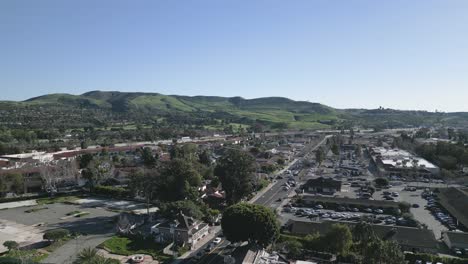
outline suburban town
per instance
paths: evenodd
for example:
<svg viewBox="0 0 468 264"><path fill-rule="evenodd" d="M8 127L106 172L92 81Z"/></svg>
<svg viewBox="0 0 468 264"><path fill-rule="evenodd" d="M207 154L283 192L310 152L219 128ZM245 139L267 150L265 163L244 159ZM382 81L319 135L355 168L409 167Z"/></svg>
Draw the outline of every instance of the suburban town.
<svg viewBox="0 0 468 264"><path fill-rule="evenodd" d="M110 146L88 146L49 152L38 151L0 156L4 195L1 205L0 251L8 253L13 243L44 263L73 263L87 248L96 249L97 253L123 263L349 263L342 251L351 251L350 244L360 232L371 232L375 238L398 246L405 258L417 263L428 256L462 260L468 253L467 178L446 175L443 169L410 151L399 148L403 138L410 137L423 146L430 145L450 144L443 134L427 129L391 130L379 132L352 130L337 131L255 133L245 136L218 134L206 137L117 144ZM240 201L242 206L258 205L272 210L273 221L278 223L278 230L265 230L266 234L274 236L273 244L261 241L255 247L248 239L234 238L231 229L241 230L249 227L240 220L229 224L226 214L234 204L232 198ZM321 239L346 242L328 248L325 244L306 251L307 243L316 243ZM229 178L234 172L252 185L246 189ZM247 155L251 168L250 174L242 175L238 168L247 166L239 156ZM434 132L430 142L417 137L422 131ZM457 174L464 175L468 172L464 167ZM233 166L227 171L223 171L223 166ZM232 164L226 164L227 156Z"/></svg>
<svg viewBox="0 0 468 264"><path fill-rule="evenodd" d="M194 0L98 0L63 1L57 0L0 0L0 220L0 264L468 264L468 0L292 0Z"/></svg>

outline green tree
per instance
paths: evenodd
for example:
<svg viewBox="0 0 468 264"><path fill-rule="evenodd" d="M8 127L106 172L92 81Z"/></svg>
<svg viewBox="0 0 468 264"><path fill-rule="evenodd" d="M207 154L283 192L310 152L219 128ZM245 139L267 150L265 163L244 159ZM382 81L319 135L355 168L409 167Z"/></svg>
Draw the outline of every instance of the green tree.
<svg viewBox="0 0 468 264"><path fill-rule="evenodd" d="M97 250L95 249L89 248L85 248L78 254L77 259L74 263L75 264L118 264L121 262L115 259L106 258L98 254Z"/></svg>
<svg viewBox="0 0 468 264"><path fill-rule="evenodd" d="M9 174L6 176L7 180L11 183L10 187L11 191L12 191L17 194L23 193L24 189L24 180L23 175L22 175L18 173L12 173L14 174Z"/></svg>
<svg viewBox="0 0 468 264"><path fill-rule="evenodd" d="M141 158L142 156L143 163L147 166L151 166L155 165L157 160L155 156L153 154L151 148L147 147L146 147L142 149Z"/></svg>
<svg viewBox="0 0 468 264"><path fill-rule="evenodd" d="M321 166L322 162L324 161L325 155L325 154L322 148L321 147L317 149L315 153L315 159L319 166Z"/></svg>
<svg viewBox="0 0 468 264"><path fill-rule="evenodd" d="M349 227L347 225L339 224L333 224L328 232L323 236L322 241L326 248L329 252L343 255L347 254L352 244L352 234Z"/></svg>
<svg viewBox="0 0 468 264"><path fill-rule="evenodd" d="M243 151L235 149L229 149L218 161L218 163L215 169L215 175L219 176L222 186L226 193L226 199L229 204L233 204L240 201L244 197L252 192L254 187L254 183L255 161L253 157L247 153Z"/></svg>
<svg viewBox="0 0 468 264"><path fill-rule="evenodd" d="M332 153L335 155L339 155L340 153L339 146L335 143L334 143L331 148Z"/></svg>
<svg viewBox="0 0 468 264"><path fill-rule="evenodd" d="M86 168L93 159L93 155L88 153L79 156L79 165L80 169Z"/></svg>
<svg viewBox="0 0 468 264"><path fill-rule="evenodd" d="M175 215L180 212L183 212L183 214L190 217L194 217L196 219L202 219L203 215L203 213L201 210L200 206L199 206L192 201L188 200L183 200L179 201L171 202L161 204L160 206L161 214L169 218L173 217Z"/></svg>
<svg viewBox="0 0 468 264"><path fill-rule="evenodd" d="M8 240L3 243L3 246L7 248L10 251L18 248L19 246L19 244L15 241Z"/></svg>
<svg viewBox="0 0 468 264"><path fill-rule="evenodd" d="M161 176L161 182L158 190L160 195L163 200L173 201L180 200L188 198L193 199L197 198L192 196L194 196L197 189L201 184L201 176L190 161L183 159L176 158L170 161L163 166Z"/></svg>
<svg viewBox="0 0 468 264"><path fill-rule="evenodd" d="M283 244L286 249L288 253L288 257L293 259L297 259L301 256L303 248L303 246L299 241L295 240L289 240L285 242Z"/></svg>
<svg viewBox="0 0 468 264"><path fill-rule="evenodd" d="M388 186L389 182L388 179L384 178L379 178L375 179L375 182L376 186L380 187L387 186Z"/></svg>
<svg viewBox="0 0 468 264"><path fill-rule="evenodd" d="M198 159L200 163L206 166L210 166L212 162L211 156L211 152L209 150L205 149L205 150L198 154Z"/></svg>
<svg viewBox="0 0 468 264"><path fill-rule="evenodd" d="M279 236L279 225L275 215L272 210L264 206L245 203L238 203L240 204L233 205L227 208L224 213L222 219L221 224L223 232L227 239L232 242L239 242L246 241L265 247L275 241Z"/></svg>

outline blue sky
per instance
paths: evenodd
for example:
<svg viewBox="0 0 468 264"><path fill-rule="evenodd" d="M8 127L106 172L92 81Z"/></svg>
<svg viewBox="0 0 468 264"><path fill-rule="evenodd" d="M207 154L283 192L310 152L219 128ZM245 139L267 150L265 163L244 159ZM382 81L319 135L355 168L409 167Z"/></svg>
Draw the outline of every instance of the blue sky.
<svg viewBox="0 0 468 264"><path fill-rule="evenodd" d="M98 0L64 1L2 0L0 6L0 100L21 100L48 93L68 93L79 94L92 90L144 91L167 94L238 96L247 98L278 96L323 103L338 108L375 108L380 106L403 109L416 109L454 111L468 111L468 1L462 0L381 0L305 0L301 1L209 0L165 0L138 1Z"/></svg>

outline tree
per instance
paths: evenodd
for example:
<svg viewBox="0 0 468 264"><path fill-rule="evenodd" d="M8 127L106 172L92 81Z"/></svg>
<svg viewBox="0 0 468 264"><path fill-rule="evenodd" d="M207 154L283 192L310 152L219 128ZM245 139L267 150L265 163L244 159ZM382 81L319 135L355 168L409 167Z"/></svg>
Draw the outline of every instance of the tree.
<svg viewBox="0 0 468 264"><path fill-rule="evenodd" d="M246 152L236 149L229 149L218 161L218 163L215 169L215 175L219 176L221 184L226 193L226 199L229 204L233 204L240 201L244 197L253 191L254 183L255 161L253 157Z"/></svg>
<svg viewBox="0 0 468 264"><path fill-rule="evenodd" d="M376 238L369 243L366 248L363 257L366 261L366 263L373 264L396 264L405 263L405 257L398 244L394 241L384 241L380 239Z"/></svg>
<svg viewBox="0 0 468 264"><path fill-rule="evenodd" d="M206 166L210 166L212 162L211 156L211 152L209 150L205 149L205 150L198 154L198 159L200 163Z"/></svg>
<svg viewBox="0 0 468 264"><path fill-rule="evenodd" d="M86 168L93 159L93 155L88 153L82 155L78 157L79 163L79 168L82 169Z"/></svg>
<svg viewBox="0 0 468 264"><path fill-rule="evenodd" d="M85 248L78 254L77 259L74 263L75 264L119 264L120 262L119 260L115 259L106 258L98 254L97 250L92 248Z"/></svg>
<svg viewBox="0 0 468 264"><path fill-rule="evenodd" d="M362 149L361 145L357 145L355 151L355 155L358 159L359 158L362 156Z"/></svg>
<svg viewBox="0 0 468 264"><path fill-rule="evenodd" d="M291 258L296 259L300 257L302 252L303 248L302 244L299 241L295 240L289 240L285 242L284 243L284 247L287 249L288 253L288 257Z"/></svg>
<svg viewBox="0 0 468 264"><path fill-rule="evenodd" d="M375 184L379 187L388 186L389 182L388 179L384 178L379 178L375 179Z"/></svg>
<svg viewBox="0 0 468 264"><path fill-rule="evenodd" d="M56 241L64 238L68 236L69 235L69 231L68 230L59 228L60 229L49 230L44 233L43 238L50 241Z"/></svg>
<svg viewBox="0 0 468 264"><path fill-rule="evenodd" d="M279 236L279 225L275 215L272 210L264 206L245 203L238 203L240 204L233 205L227 208L224 213L221 222L221 226L224 234L229 241L234 242L238 242L247 241L263 247L267 246L276 240Z"/></svg>
<svg viewBox="0 0 468 264"><path fill-rule="evenodd" d="M93 248L86 248L79 252L79 253L75 262L75 264L91 264L95 258L99 256L97 250Z"/></svg>
<svg viewBox="0 0 468 264"><path fill-rule="evenodd" d="M322 148L321 147L317 149L315 153L315 157L316 161L318 164L320 166L324 160L325 156L325 154Z"/></svg>
<svg viewBox="0 0 468 264"><path fill-rule="evenodd" d="M12 173L14 174L9 174L5 177L10 183L10 188L14 193L19 194L23 192L24 190L24 180L23 175L22 175L18 173Z"/></svg>
<svg viewBox="0 0 468 264"><path fill-rule="evenodd" d="M340 153L339 146L335 143L334 143L331 148L331 152L332 151L334 155L339 155Z"/></svg>
<svg viewBox="0 0 468 264"><path fill-rule="evenodd" d="M163 200L172 201L182 200L187 198L194 199L198 198L195 193L200 185L202 180L201 176L198 172L193 166L193 163L188 160L184 159L177 158L170 161L163 166L161 176L161 182L158 190Z"/></svg>
<svg viewBox="0 0 468 264"><path fill-rule="evenodd" d="M322 241L326 248L329 252L344 255L348 252L352 244L352 235L350 229L347 225L339 224L333 224L328 232L324 236Z"/></svg>
<svg viewBox="0 0 468 264"><path fill-rule="evenodd" d="M87 149L88 147L87 143L84 139L83 141L81 141L80 145L81 149Z"/></svg>
<svg viewBox="0 0 468 264"><path fill-rule="evenodd" d="M75 161L59 160L57 161L53 161L47 164L40 168L40 175L44 185L44 189L51 195L57 192L58 184L66 182L78 182L79 173L77 164Z"/></svg>
<svg viewBox="0 0 468 264"><path fill-rule="evenodd" d="M161 204L160 209L161 210L161 214L167 217L172 217L178 213L181 212L185 215L197 219L202 219L203 215L203 214L200 207L192 201L188 200L180 200L182 201L178 201L166 203Z"/></svg>
<svg viewBox="0 0 468 264"><path fill-rule="evenodd" d="M157 159L156 158L153 154L151 148L147 147L146 147L142 149L142 153L141 155L144 165L148 166L152 166L156 164Z"/></svg>
<svg viewBox="0 0 468 264"><path fill-rule="evenodd" d="M8 240L3 243L3 246L7 248L10 251L18 248L19 246L19 244L15 241Z"/></svg>

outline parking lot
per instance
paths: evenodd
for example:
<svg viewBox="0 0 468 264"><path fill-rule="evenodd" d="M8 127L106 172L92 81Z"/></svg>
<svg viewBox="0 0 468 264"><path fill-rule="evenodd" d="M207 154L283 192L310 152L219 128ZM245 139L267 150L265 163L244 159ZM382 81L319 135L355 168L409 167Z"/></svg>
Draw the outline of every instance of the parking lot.
<svg viewBox="0 0 468 264"><path fill-rule="evenodd" d="M22 206L24 204L36 204L31 202L26 203L22 202L17 204L19 207L2 209L0 215L0 253L6 250L2 245L4 241L11 240L17 241L22 246L33 244L41 242L44 231L56 228L65 228L77 233L88 235L100 235L107 234L113 227L113 217L119 214L118 210L135 211L141 210L144 206L143 204L126 201L119 201L103 199L88 198L76 200L76 204L55 203L53 204L40 205ZM74 213L80 212L81 216L75 216Z"/></svg>

